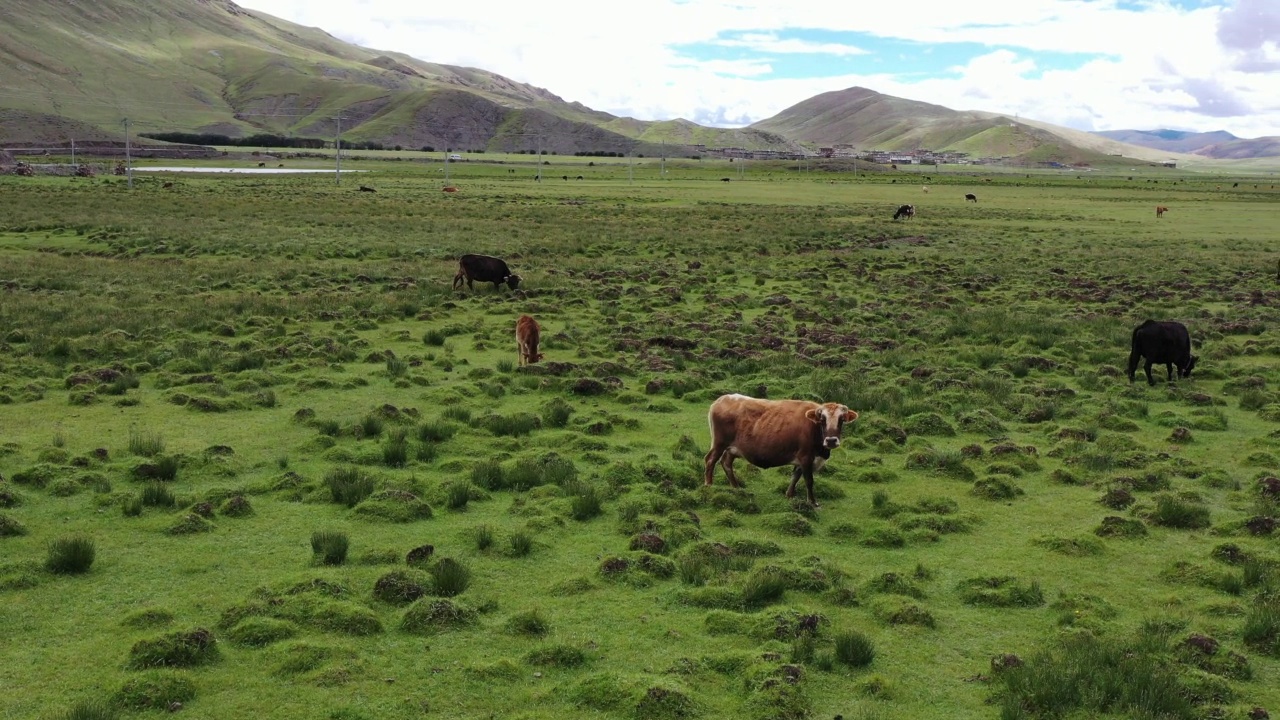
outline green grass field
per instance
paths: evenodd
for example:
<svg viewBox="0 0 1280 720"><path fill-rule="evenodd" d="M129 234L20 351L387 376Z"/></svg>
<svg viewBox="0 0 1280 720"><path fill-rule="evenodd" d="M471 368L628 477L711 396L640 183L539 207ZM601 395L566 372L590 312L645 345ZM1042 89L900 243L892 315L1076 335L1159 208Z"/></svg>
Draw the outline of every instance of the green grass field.
<svg viewBox="0 0 1280 720"><path fill-rule="evenodd" d="M1280 549L1280 383L1275 191L1266 179L1185 174L934 173L926 195L914 174L796 171L794 165L675 162L634 165L605 158L558 159L538 184L532 166L476 162L451 165L451 195L436 163L345 161L359 176L166 176L123 178L0 178L0 718L149 717L177 705L185 718L833 718L1247 717L1255 706L1280 711ZM726 392L843 402L862 414L816 480L820 509L782 496L789 472L736 467L748 488L702 487L708 404ZM1187 323L1201 359L1191 380L1130 384L1125 374L1131 328L1150 317ZM517 292L450 290L458 255L499 254L525 279ZM523 312L542 323L544 362L518 369L512 329ZM914 220L890 220L900 203L916 203Z"/></svg>

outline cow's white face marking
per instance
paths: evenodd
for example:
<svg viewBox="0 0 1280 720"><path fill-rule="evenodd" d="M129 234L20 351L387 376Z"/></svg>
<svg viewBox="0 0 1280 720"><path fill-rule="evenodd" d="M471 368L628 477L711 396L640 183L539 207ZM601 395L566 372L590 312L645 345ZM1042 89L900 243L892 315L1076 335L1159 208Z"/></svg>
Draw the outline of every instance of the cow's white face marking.
<svg viewBox="0 0 1280 720"><path fill-rule="evenodd" d="M858 413L849 409L845 406L832 403L829 403L810 410L806 414L807 418L821 427L823 435L823 447L830 449L839 448L841 441L840 435L846 422L851 422L857 419Z"/></svg>

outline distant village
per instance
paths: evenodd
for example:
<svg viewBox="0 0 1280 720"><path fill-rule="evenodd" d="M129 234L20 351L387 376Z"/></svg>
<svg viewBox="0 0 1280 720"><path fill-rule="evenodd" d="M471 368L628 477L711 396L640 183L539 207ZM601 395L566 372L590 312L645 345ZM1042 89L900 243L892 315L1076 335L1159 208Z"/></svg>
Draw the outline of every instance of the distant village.
<svg viewBox="0 0 1280 720"><path fill-rule="evenodd" d="M882 164L901 165L936 165L949 164L972 165L997 165L1012 161L1012 156L986 157L971 157L969 153L940 151L924 149L891 151L879 150L856 150L852 144L838 144L830 147L820 147L814 152L803 153L775 150L752 150L736 147L708 147L704 145L692 145L693 150L703 156L712 157L755 160L800 160L822 158L834 158L855 159ZM1056 168L1087 167L1087 162L1072 165L1055 161L1039 161L1034 164L1039 167ZM1176 163L1171 160L1158 163L1165 167L1176 167Z"/></svg>
<svg viewBox="0 0 1280 720"><path fill-rule="evenodd" d="M692 145L693 150L705 156L713 157L758 160L797 160L821 158L839 158L856 159L885 164L992 164L1009 158L970 158L968 153L958 152L940 152L922 149L897 151L869 150L858 151L852 144L838 144L830 147L819 147L816 152L800 153L776 150L749 150L745 148L733 147L710 148L704 145Z"/></svg>

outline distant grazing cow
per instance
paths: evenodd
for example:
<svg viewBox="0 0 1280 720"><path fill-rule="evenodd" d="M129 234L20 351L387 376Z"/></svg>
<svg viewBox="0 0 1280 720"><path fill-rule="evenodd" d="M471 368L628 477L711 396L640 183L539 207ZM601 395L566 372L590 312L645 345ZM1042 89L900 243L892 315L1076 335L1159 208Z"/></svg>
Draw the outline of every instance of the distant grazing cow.
<svg viewBox="0 0 1280 720"><path fill-rule="evenodd" d="M922 189L925 194L929 194L929 188L927 185L923 186L922 185Z"/></svg>
<svg viewBox="0 0 1280 720"><path fill-rule="evenodd" d="M259 168L263 168L267 165L266 164L265 162L261 162L257 164Z"/></svg>
<svg viewBox="0 0 1280 720"><path fill-rule="evenodd" d="M1166 206L1156 206L1156 215L1158 218L1163 216L1162 215L1169 210Z"/></svg>
<svg viewBox="0 0 1280 720"><path fill-rule="evenodd" d="M583 180L584 178L584 177L580 175L575 178L578 180Z"/></svg>
<svg viewBox="0 0 1280 720"><path fill-rule="evenodd" d="M168 189L173 187L173 183L171 182L165 182L162 187L165 189Z"/></svg>
<svg viewBox="0 0 1280 720"><path fill-rule="evenodd" d="M516 336L520 366L537 362L545 356L539 352L540 328L538 324L531 316L523 315L516 322Z"/></svg>
<svg viewBox="0 0 1280 720"><path fill-rule="evenodd" d="M1240 183L1236 182L1234 183L1233 183L1232 187L1235 188L1239 186L1239 184Z"/></svg>
<svg viewBox="0 0 1280 720"><path fill-rule="evenodd" d="M511 290L517 289L521 278L510 271L505 261L491 256L471 254L467 254L460 257L458 270L453 280L453 288L458 289L464 281L470 290L474 290L473 281L493 282L496 292L502 283L506 283Z"/></svg>
<svg viewBox="0 0 1280 720"><path fill-rule="evenodd" d="M278 168L282 168L284 167L283 163L277 165Z"/></svg>
<svg viewBox="0 0 1280 720"><path fill-rule="evenodd" d="M1199 357L1191 354L1191 343L1187 328L1180 323L1173 321L1159 321L1147 320L1133 330L1128 368L1128 378L1132 384L1140 360L1145 358L1144 370L1150 386L1155 384L1151 369L1153 364L1165 364L1167 372L1167 381L1173 381L1173 367L1177 367L1180 377L1188 379Z"/></svg>
<svg viewBox="0 0 1280 720"><path fill-rule="evenodd" d="M971 201L977 204L977 199L975 194L969 193L965 195L965 201Z"/></svg>
<svg viewBox="0 0 1280 720"><path fill-rule="evenodd" d="M457 193L457 188L453 186L446 186L442 188L442 192L451 193Z"/></svg>
<svg viewBox="0 0 1280 720"><path fill-rule="evenodd" d="M364 192L368 192L372 193L376 192L376 189L363 185L359 185L359 191Z"/></svg>
<svg viewBox="0 0 1280 720"><path fill-rule="evenodd" d="M794 465L791 482L786 492L787 497L794 497L796 486L802 475L805 479L808 502L817 507L813 489L813 475L828 461L832 449L838 448L844 424L858 419L858 412L836 403L821 404L800 400L764 400L737 394L720 396L710 407L708 418L713 444L705 459L705 485L712 485L716 462L720 462L732 487L743 487L731 468L734 460L739 457L762 469Z"/></svg>
<svg viewBox="0 0 1280 720"><path fill-rule="evenodd" d="M728 177L724 177L720 179L723 182L730 182L730 178Z"/></svg>
<svg viewBox="0 0 1280 720"><path fill-rule="evenodd" d="M568 181L569 179L570 178L566 175L562 176L562 178L564 181Z"/></svg>
<svg viewBox="0 0 1280 720"><path fill-rule="evenodd" d="M914 205L906 204L908 205L903 205L898 208L893 217L894 221L904 217L908 219L914 217L915 211Z"/></svg>

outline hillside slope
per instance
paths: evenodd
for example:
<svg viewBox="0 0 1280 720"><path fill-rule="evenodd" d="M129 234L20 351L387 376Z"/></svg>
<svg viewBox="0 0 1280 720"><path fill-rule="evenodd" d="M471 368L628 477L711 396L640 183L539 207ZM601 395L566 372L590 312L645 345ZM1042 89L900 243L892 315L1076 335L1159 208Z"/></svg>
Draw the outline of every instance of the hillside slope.
<svg viewBox="0 0 1280 720"><path fill-rule="evenodd" d="M1238 139L1227 131L1218 131L1201 133L1163 129L1152 131L1130 130L1096 131L1092 134L1121 142L1163 151L1185 153L1195 153L1208 146Z"/></svg>
<svg viewBox="0 0 1280 720"><path fill-rule="evenodd" d="M906 150L919 149L964 152L977 156L1000 156L1029 161L1090 162L1113 155L1152 161L1168 159L1168 154L1033 120L1013 119L994 113L979 111L958 111L932 104L885 95L865 88L855 87L821 94L792 106L772 117L753 124L751 128L777 133L815 145L849 144L859 149Z"/></svg>
<svg viewBox="0 0 1280 720"><path fill-rule="evenodd" d="M135 133L172 132L216 133L237 137L264 132L331 139L337 132L340 115L344 140L420 146L535 150L539 147L563 153L592 150L661 153L662 131L649 141L650 123L630 121L566 101L552 93L484 70L429 63L406 55L360 47L342 41L317 28L307 28L221 0L108 0L52 2L0 0L0 68L0 106L5 112L0 139L8 142L79 137L118 138L128 117ZM700 135L710 144L741 144L741 132L704 128ZM752 147L795 147L783 138L748 132Z"/></svg>

